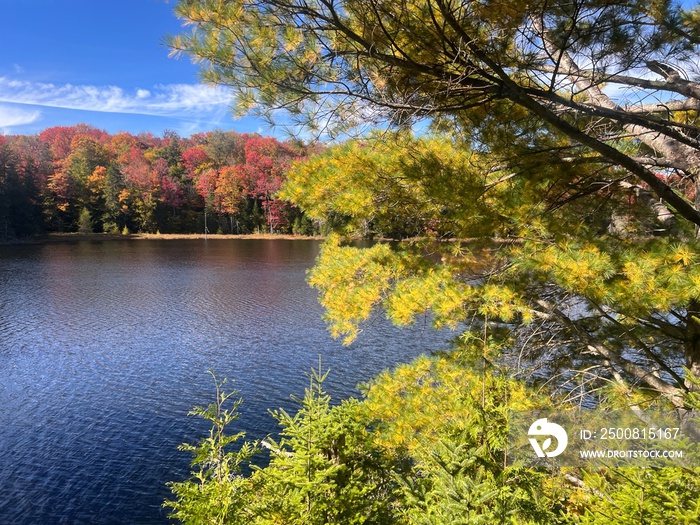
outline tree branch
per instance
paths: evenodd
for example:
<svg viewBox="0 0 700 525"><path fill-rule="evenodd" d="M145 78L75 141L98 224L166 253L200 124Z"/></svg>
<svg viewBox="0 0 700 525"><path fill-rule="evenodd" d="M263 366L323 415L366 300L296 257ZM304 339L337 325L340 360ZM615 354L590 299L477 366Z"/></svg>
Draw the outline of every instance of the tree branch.
<svg viewBox="0 0 700 525"><path fill-rule="evenodd" d="M626 359L593 337L585 330L572 321L569 317L555 306L547 301L540 299L536 302L547 312L537 312L538 315L550 315L572 332L576 334L591 351L615 364L619 368L662 394L675 406L679 408L684 407L684 391L670 384L638 365Z"/></svg>

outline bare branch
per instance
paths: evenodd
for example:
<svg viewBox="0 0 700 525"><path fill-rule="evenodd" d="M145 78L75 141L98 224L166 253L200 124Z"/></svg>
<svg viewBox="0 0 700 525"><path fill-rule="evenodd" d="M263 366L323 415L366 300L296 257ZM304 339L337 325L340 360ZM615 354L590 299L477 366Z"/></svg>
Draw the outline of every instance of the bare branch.
<svg viewBox="0 0 700 525"><path fill-rule="evenodd" d="M537 302L546 312L534 311L537 316L552 316L580 338L583 343L594 353L608 360L625 372L636 378L663 395L678 408L684 407L683 390L673 386L639 365L628 360L593 337L554 305L547 301L541 299Z"/></svg>

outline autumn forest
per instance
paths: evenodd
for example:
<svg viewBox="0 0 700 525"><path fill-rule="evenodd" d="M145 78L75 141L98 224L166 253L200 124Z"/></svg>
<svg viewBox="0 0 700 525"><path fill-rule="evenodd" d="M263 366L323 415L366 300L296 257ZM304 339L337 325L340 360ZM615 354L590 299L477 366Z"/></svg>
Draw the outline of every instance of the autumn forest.
<svg viewBox="0 0 700 525"><path fill-rule="evenodd" d="M73 126L50 127L37 135L0 135L0 241L10 241L38 234L55 232L110 233L142 232L147 233L229 233L238 234L258 232L313 234L313 226L296 207L275 197L291 164L309 155L312 149L297 141L283 142L256 134L241 134L231 131L214 131L183 138L172 132L165 132L161 138L148 133L132 134L123 132L112 135L89 125L81 124Z"/></svg>

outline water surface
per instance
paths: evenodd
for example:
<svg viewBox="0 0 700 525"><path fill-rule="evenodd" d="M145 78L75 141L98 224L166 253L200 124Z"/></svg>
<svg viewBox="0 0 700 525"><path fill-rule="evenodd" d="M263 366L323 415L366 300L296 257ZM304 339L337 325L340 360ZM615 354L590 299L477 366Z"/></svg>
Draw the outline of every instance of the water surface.
<svg viewBox="0 0 700 525"><path fill-rule="evenodd" d="M305 375L321 358L324 368L332 369L325 388L337 399L356 394L355 386L384 369L424 352L443 347L442 338L422 325L409 330L396 330L380 317L372 321L354 345L346 349L328 335L314 291L304 281L320 246L316 240L196 240L83 242L0 248L0 523L30 524L75 523L169 523L161 504L170 494L164 483L187 476L190 457L176 448L181 442L194 442L207 428L186 413L195 405L213 401L213 384L207 370L228 378L244 399L238 427L254 439L276 431L276 423L266 411L271 408L295 409L289 394L301 395L308 380Z"/></svg>

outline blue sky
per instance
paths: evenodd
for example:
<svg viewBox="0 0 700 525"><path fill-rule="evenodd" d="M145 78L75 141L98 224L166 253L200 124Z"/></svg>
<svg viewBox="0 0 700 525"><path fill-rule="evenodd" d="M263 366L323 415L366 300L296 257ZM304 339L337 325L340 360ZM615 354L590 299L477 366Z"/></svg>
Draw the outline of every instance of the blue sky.
<svg viewBox="0 0 700 525"><path fill-rule="evenodd" d="M123 131L135 133L148 131L160 136L164 130L173 130L183 136L214 129L234 129L240 132L260 131L266 134L273 134L260 120L248 117L234 121L229 108L230 98L224 90L206 87L199 83L196 66L187 57L169 58L169 51L163 42L165 35L182 32L182 23L173 14L175 0L0 0L3 30L0 37L0 134L33 134L51 126L87 123L112 133Z"/></svg>

